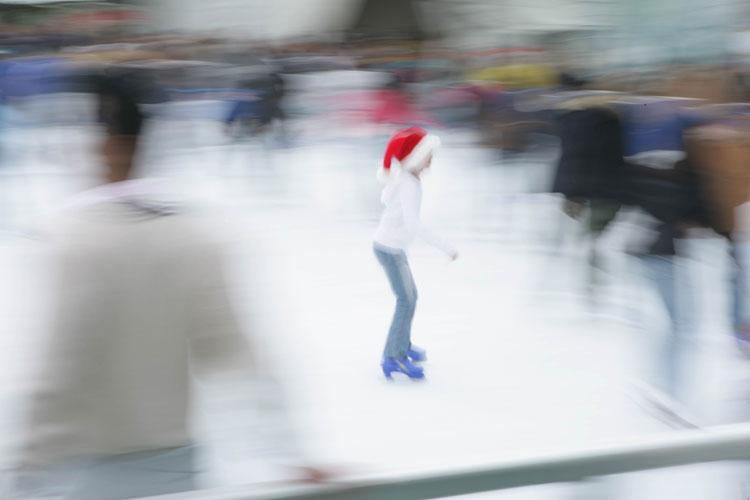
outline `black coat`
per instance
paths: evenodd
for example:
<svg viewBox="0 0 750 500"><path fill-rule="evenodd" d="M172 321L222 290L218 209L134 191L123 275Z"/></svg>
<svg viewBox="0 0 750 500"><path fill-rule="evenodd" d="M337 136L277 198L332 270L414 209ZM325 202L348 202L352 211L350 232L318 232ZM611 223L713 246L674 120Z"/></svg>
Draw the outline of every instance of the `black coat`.
<svg viewBox="0 0 750 500"><path fill-rule="evenodd" d="M620 191L620 199L623 204L639 207L659 221L656 238L644 252L649 254L664 255L671 255L675 253L674 239L681 237L681 227L686 223L702 225L709 225L704 202L700 194L697 177L686 160L677 163L672 170L660 170L635 164L626 164L623 171L623 180Z"/></svg>
<svg viewBox="0 0 750 500"><path fill-rule="evenodd" d="M553 192L561 193L570 198L617 199L618 189L622 180L623 166L622 129L619 119L613 111L603 108L591 108L564 112L556 118L562 150L553 186Z"/></svg>

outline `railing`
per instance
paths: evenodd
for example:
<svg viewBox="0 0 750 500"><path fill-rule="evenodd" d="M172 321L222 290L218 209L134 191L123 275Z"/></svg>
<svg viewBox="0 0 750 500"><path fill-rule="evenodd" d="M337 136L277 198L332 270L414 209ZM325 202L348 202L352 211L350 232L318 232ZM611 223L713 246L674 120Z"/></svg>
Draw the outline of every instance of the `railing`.
<svg viewBox="0 0 750 500"><path fill-rule="evenodd" d="M634 442L573 452L560 453L529 459L510 461L468 470L453 470L443 473L435 472L382 477L352 478L322 485L251 488L234 488L198 491L191 493L153 497L149 500L187 499L191 500L421 500L544 484L576 482L599 476L710 462L750 459L750 424L738 424L702 430L681 431L667 436L658 436Z"/></svg>

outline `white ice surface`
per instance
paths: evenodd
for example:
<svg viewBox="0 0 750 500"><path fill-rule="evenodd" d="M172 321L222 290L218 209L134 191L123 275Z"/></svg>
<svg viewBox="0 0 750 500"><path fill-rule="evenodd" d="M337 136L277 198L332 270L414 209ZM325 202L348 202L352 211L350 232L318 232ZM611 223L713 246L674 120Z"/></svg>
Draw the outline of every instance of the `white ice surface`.
<svg viewBox="0 0 750 500"><path fill-rule="evenodd" d="M378 364L394 302L384 276L372 254L371 241L379 210L375 172L386 137L317 138L309 122L293 124L308 141L296 148L269 151L261 143L227 144L214 123L172 123L151 129L144 156L151 173L170 177L212 217L226 236L238 311L251 314L243 304L262 294L269 328L261 333L290 387L291 403L309 455L319 462L341 465L359 473L471 466L549 451L570 449L670 430L644 412L626 395L630 378L646 376L657 337L666 320L655 296L640 279L634 264L618 250L625 224L616 224L604 242L609 271L595 302L587 298L582 250L576 246L576 224L561 213L559 198L538 192L549 177L550 156L499 163L493 153L448 139L424 181L424 219L454 241L461 256L452 264L436 251L417 244L410 257L420 296L412 337L429 351L425 382L385 381ZM90 183L95 163L90 151L95 141L87 128L9 130L3 141L0 229L5 231L0 243L0 425L11 430L18 420L18 404L26 389L24 374L34 354L35 335L44 329L45 265L36 223L69 194ZM695 336L699 354L691 364L690 406L706 425L746 418L748 367L734 352L729 334L725 247L715 238L692 243L688 268L700 294ZM726 464L634 475L589 485L539 487L485 496L490 498L604 498L651 498L714 499L742 498L738 471ZM253 429L251 422L219 405L231 396L231 388L213 388L201 421L215 484L242 484L263 479L266 472L234 438ZM3 432L2 445L7 449L13 436Z"/></svg>

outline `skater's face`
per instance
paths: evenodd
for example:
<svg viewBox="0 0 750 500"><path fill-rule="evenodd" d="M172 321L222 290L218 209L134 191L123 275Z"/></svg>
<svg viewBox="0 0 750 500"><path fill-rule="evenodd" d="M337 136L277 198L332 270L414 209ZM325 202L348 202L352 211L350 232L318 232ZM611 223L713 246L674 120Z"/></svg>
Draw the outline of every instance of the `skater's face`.
<svg viewBox="0 0 750 500"><path fill-rule="evenodd" d="M417 170L416 175L418 176L425 170L429 168L430 168L432 160L432 155L430 155L425 161L419 169Z"/></svg>

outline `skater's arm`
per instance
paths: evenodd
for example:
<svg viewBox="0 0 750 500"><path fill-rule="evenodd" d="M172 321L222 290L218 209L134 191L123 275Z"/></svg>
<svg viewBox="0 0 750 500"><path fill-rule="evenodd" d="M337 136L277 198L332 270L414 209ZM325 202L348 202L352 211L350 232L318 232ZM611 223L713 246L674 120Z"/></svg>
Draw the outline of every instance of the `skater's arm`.
<svg viewBox="0 0 750 500"><path fill-rule="evenodd" d="M237 429L238 437L234 445L240 448L251 447L253 456L271 465L286 468L303 466L308 463L299 424L288 396L288 380L280 376L278 368L264 339L264 332L276 326L259 317L267 314L260 310L267 306L251 295L251 300L244 307L252 309L249 313L243 313L243 317L248 317L249 323L240 325L236 309L231 299L232 290L226 277L224 261L218 247L211 245L194 260L197 283L194 301L190 307L194 355L204 382L221 389L215 392L224 394L217 410L239 414L250 411L246 429ZM243 441L242 435L247 435L248 442Z"/></svg>
<svg viewBox="0 0 750 500"><path fill-rule="evenodd" d="M457 250L445 239L436 233L420 224L417 234L421 239L441 251L454 260L457 258L458 254Z"/></svg>

